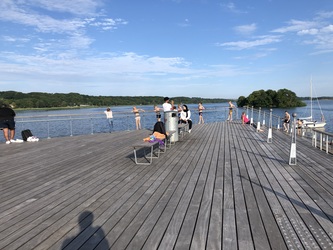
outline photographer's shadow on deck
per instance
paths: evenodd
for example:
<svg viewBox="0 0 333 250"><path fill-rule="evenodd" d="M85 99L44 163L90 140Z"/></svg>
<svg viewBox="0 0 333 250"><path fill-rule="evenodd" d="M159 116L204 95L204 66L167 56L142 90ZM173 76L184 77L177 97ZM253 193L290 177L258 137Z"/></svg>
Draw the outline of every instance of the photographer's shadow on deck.
<svg viewBox="0 0 333 250"><path fill-rule="evenodd" d="M76 235L72 237L65 239L61 247L62 250L77 249L84 245L85 249L93 249L98 246L99 249L105 250L110 248L108 241L105 238L105 234L102 228L98 226L94 227L92 226L94 217L93 213L89 211L85 211L80 214L78 218L78 222L80 227L80 232Z"/></svg>

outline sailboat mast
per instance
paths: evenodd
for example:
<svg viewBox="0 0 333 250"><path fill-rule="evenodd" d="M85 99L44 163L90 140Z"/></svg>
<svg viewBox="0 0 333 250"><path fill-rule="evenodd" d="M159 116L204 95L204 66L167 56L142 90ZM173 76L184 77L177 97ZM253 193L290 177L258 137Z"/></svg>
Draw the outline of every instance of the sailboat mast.
<svg viewBox="0 0 333 250"><path fill-rule="evenodd" d="M311 119L313 119L312 112L313 107L312 106L312 77L311 75L310 84L310 111L311 109L310 113Z"/></svg>

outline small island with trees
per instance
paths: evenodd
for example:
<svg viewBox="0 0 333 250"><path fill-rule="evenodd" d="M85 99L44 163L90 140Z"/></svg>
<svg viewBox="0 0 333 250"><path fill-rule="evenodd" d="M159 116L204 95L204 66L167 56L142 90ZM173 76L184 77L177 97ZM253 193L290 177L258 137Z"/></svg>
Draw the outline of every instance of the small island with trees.
<svg viewBox="0 0 333 250"><path fill-rule="evenodd" d="M300 107L307 106L301 99L302 98L297 97L295 93L287 89L281 89L277 91L271 90L263 90L253 91L248 97L240 96L237 101L237 107L252 106L256 108L262 107L265 108L281 108Z"/></svg>

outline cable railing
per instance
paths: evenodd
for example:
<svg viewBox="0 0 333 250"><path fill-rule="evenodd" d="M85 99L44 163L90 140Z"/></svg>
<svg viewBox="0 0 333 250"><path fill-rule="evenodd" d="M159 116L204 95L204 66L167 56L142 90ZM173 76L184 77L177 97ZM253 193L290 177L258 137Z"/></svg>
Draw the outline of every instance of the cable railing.
<svg viewBox="0 0 333 250"><path fill-rule="evenodd" d="M33 134L40 138L49 138L100 133L106 133L110 132L110 128L109 124L104 112L95 112L64 114L48 114L45 111L45 114L27 115L22 115L18 114L15 118L16 124L16 137L19 137L20 131L27 129L31 130ZM117 112L113 111L113 125L111 129L111 132L118 131L126 131L135 130L135 115L131 112ZM219 108L209 108L204 111L204 119L206 123L219 122L225 121L227 119L229 110L226 106ZM145 112L140 112L141 122L141 127L144 129L152 129L156 121L156 113L153 111L147 111ZM199 114L197 110L191 110L191 118L194 124L198 123L199 119ZM238 110L237 108L233 113L233 119L239 119Z"/></svg>
<svg viewBox="0 0 333 250"><path fill-rule="evenodd" d="M126 131L135 130L135 117L133 113L128 111L127 112L113 111L113 125L111 129L104 112L95 112L63 114L17 115L15 119L16 123L16 138L20 137L20 131L27 129L31 130L33 134L40 138L49 138L71 136L100 133L105 133L117 131ZM283 120L281 116L275 115L273 109L268 110L259 108L249 107L244 107L240 108L234 108L232 114L232 120L239 120L242 112L245 112L252 124L269 127L279 130L283 127ZM322 131L304 128L300 135L312 139L313 144L318 144L320 149L324 148L332 152L332 134ZM225 107L211 108L205 109L203 115L205 123L221 122L228 120L229 111L229 107ZM156 121L156 112L152 111L140 112L141 122L142 129L152 129ZM199 111L191 109L191 117L193 124L197 124L199 120Z"/></svg>

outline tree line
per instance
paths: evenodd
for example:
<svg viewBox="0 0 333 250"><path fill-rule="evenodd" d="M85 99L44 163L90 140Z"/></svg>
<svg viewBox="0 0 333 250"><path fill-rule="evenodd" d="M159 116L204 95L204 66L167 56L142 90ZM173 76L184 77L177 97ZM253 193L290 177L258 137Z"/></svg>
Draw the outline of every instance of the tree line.
<svg viewBox="0 0 333 250"><path fill-rule="evenodd" d="M158 96L96 96L84 95L77 93L70 93L66 94L62 93L51 93L37 92L25 93L13 91L0 91L0 104L5 104L10 106L13 108L56 108L71 107L94 106L100 107L111 106L141 105L162 105L164 97ZM221 98L216 98L212 99L208 98L192 97L173 97L172 99L176 103L219 103L229 101Z"/></svg>
<svg viewBox="0 0 333 250"><path fill-rule="evenodd" d="M25 93L13 91L0 91L0 104L5 104L10 106L13 108L25 108L29 109L36 108L61 108L89 106L103 107L110 106L145 105L162 105L164 97L160 96L96 96L84 95L77 93L53 93L35 92ZM298 107L307 105L302 100L310 99L307 97L297 97L295 93L287 89L281 89L277 91L271 90L258 90L251 93L248 97L240 96L237 100L237 105L240 107L247 106L273 108ZM172 97L175 103L220 103L229 101L231 99L219 98L181 97ZM318 99L333 99L333 97L321 97Z"/></svg>

